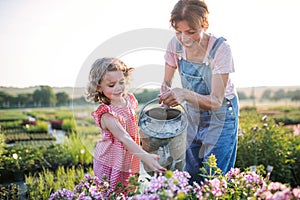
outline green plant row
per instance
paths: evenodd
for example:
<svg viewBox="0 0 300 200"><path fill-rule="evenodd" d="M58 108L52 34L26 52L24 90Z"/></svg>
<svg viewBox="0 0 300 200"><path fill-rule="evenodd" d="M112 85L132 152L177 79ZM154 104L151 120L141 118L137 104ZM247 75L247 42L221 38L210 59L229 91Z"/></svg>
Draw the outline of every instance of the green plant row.
<svg viewBox="0 0 300 200"><path fill-rule="evenodd" d="M73 166L68 168L66 167L60 166L57 170L53 171L43 168L41 172L28 174L25 178L26 185L25 186L25 191L21 191L20 187L15 184L10 184L6 186L0 186L0 199L16 200L23 199L29 200L44 199L48 199L51 193L53 193L61 188L65 188L70 190L83 179L86 173L93 175L93 171L91 167L85 168L81 166L76 168Z"/></svg>
<svg viewBox="0 0 300 200"><path fill-rule="evenodd" d="M21 125L23 121L18 119L15 119L15 120L7 122L1 122L0 124L1 130L14 129L18 129L22 128L22 125Z"/></svg>
<svg viewBox="0 0 300 200"><path fill-rule="evenodd" d="M35 174L29 174L25 179L27 187L27 191L28 197L26 198L30 200L43 199L48 199L53 192L61 188L65 188L70 190L75 187L76 184L79 184L80 180L84 178L85 173L93 174L93 171L91 167L86 169L82 167L75 168L74 166L69 168L62 167L58 167L58 169L54 172L47 169L43 169L43 171L39 173Z"/></svg>
<svg viewBox="0 0 300 200"><path fill-rule="evenodd" d="M68 140L66 140L64 144L52 144L48 146L2 146L2 153L0 159L0 177L1 181L10 181L13 179L13 175L17 172L23 172L26 174L41 171L43 168L51 170L56 170L60 166L66 166L66 167L82 165L91 165L92 161L92 156L89 150L86 145L81 142L84 141L73 132Z"/></svg>
<svg viewBox="0 0 300 200"><path fill-rule="evenodd" d="M17 184L11 183L13 184L10 184L6 186L0 186L0 194L1 200L17 200L21 199L21 195L19 193L19 188Z"/></svg>
<svg viewBox="0 0 300 200"><path fill-rule="evenodd" d="M56 140L56 139L53 135L46 133L39 133L31 134L25 133L21 133L19 134L7 134L5 135L6 139L5 141L7 144L12 143L14 143L20 141L40 140Z"/></svg>
<svg viewBox="0 0 300 200"><path fill-rule="evenodd" d="M273 168L272 180L290 184L290 185L295 186L300 185L300 137L294 135L292 130L284 127L282 123L278 123L272 118L265 115L261 115L254 112L249 111L247 112L241 112L240 120L239 141L237 153L236 167L244 169L250 166L255 166L262 165L266 167L271 165Z"/></svg>
<svg viewBox="0 0 300 200"><path fill-rule="evenodd" d="M5 122L0 124L1 130L1 132L6 133L20 133L24 132L31 133L47 133L48 131L48 123L44 121L37 121L35 125L31 125L29 124L23 125L23 121L16 120L18 121L9 122Z"/></svg>

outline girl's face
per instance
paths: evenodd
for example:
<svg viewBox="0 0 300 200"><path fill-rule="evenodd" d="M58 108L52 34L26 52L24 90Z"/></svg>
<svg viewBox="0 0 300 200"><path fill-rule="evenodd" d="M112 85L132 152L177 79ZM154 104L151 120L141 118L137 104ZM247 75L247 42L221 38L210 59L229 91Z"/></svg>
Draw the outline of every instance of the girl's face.
<svg viewBox="0 0 300 200"><path fill-rule="evenodd" d="M201 28L196 30L189 27L188 23L185 21L178 21L176 25L176 35L178 40L186 47L188 47L192 46L194 42L195 42L199 43L201 40L203 36L203 29Z"/></svg>
<svg viewBox="0 0 300 200"><path fill-rule="evenodd" d="M97 89L98 89L98 92L103 92L106 97L110 99L112 104L114 103L118 103L122 102L123 99L122 99L125 89L125 85L126 81L124 75L122 71L110 71L106 72L100 84Z"/></svg>

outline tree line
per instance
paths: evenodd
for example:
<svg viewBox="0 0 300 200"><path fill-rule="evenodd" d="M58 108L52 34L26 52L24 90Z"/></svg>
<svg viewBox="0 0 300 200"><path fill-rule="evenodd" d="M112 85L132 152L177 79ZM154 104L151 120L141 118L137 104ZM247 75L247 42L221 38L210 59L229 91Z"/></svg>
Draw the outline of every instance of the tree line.
<svg viewBox="0 0 300 200"><path fill-rule="evenodd" d="M262 94L259 100L264 101L277 101L285 99L288 99L292 101L300 101L300 90L290 91L286 91L283 89L281 89L274 91L270 89L266 89ZM256 98L254 94L250 94L248 97L244 92L238 92L239 99L242 100L250 99L254 99Z"/></svg>
<svg viewBox="0 0 300 200"><path fill-rule="evenodd" d="M83 97L71 99L67 92L61 92L55 93L53 89L49 86L41 86L32 93L21 93L14 96L3 91L0 91L0 108L15 108L38 107L68 106L70 103L77 104L88 104ZM262 94L259 100L266 101L276 101L284 99L288 99L292 101L300 101L300 90L290 91L285 91L284 89L280 89L276 91L270 89L266 89ZM157 97L159 93L159 90L147 89L143 89L145 90L135 93L134 93L139 103L143 104ZM253 93L248 96L243 92L238 92L239 99L242 100L253 99L257 99Z"/></svg>
<svg viewBox="0 0 300 200"><path fill-rule="evenodd" d="M300 90L291 91L287 91L287 93L284 89L280 89L276 91L270 89L266 89L262 94L262 95L259 99L259 100L264 101L276 101L285 99L293 101L300 101ZM135 93L135 95L139 103L145 103L157 97L159 93L159 90L151 90L145 89L141 92L137 93ZM258 98L253 94L251 94L248 96L243 92L239 92L238 90L238 95L240 100L254 99Z"/></svg>
<svg viewBox="0 0 300 200"><path fill-rule="evenodd" d="M53 89L49 86L39 86L38 90L37 88L33 93L21 93L14 96L5 92L1 91L0 92L0 108L16 108L37 107L45 107L60 106L64 106L69 104L70 103L70 99L69 95L65 92L62 92L54 93Z"/></svg>

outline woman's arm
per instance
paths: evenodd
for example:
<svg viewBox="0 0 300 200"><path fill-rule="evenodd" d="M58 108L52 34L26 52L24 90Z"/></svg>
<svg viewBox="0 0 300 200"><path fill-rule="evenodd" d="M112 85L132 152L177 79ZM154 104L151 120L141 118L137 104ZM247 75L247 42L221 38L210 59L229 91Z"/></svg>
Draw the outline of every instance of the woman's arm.
<svg viewBox="0 0 300 200"><path fill-rule="evenodd" d="M154 154L149 154L149 153L145 151L137 145L126 131L117 120L117 119L110 114L106 113L102 115L101 120L101 124L103 129L107 129L108 130L123 144L126 149L134 155L141 159L146 166L147 166L150 171L159 172L164 172L167 170L161 166L158 162L159 158L159 156Z"/></svg>
<svg viewBox="0 0 300 200"><path fill-rule="evenodd" d="M167 63L165 63L165 69L164 78L161 88L161 93L163 93L169 90L172 85L172 83L175 71L176 71L176 67L175 66L171 66Z"/></svg>
<svg viewBox="0 0 300 200"><path fill-rule="evenodd" d="M212 77L212 87L211 94L209 95L203 95L199 94L187 89L179 88L175 88L161 95L160 96L159 103L163 103L169 106L176 106L180 104L184 101L186 101L195 105L202 109L208 110L212 110L214 111L219 109L222 105L229 76L228 72L227 74L213 74Z"/></svg>
<svg viewBox="0 0 300 200"><path fill-rule="evenodd" d="M209 95L201 95L191 91L189 91L193 94L186 94L185 96L185 100L193 104L199 106L197 107L207 110L217 111L222 105L228 80L229 76L229 74L215 74L213 75L212 76L212 81L211 94Z"/></svg>

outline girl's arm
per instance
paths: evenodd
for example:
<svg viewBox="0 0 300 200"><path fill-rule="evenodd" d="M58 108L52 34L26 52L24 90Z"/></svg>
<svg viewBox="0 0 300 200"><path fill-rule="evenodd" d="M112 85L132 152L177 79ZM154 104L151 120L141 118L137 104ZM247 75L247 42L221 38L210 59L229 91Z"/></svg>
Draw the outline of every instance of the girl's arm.
<svg viewBox="0 0 300 200"><path fill-rule="evenodd" d="M149 153L145 151L137 145L126 131L117 120L117 119L110 114L106 113L102 115L101 120L101 124L103 129L106 129L110 131L124 146L124 147L134 155L141 159L144 164L148 167L149 171L160 172L164 172L167 170L161 166L158 162L159 158L159 156L154 154L149 154Z"/></svg>

